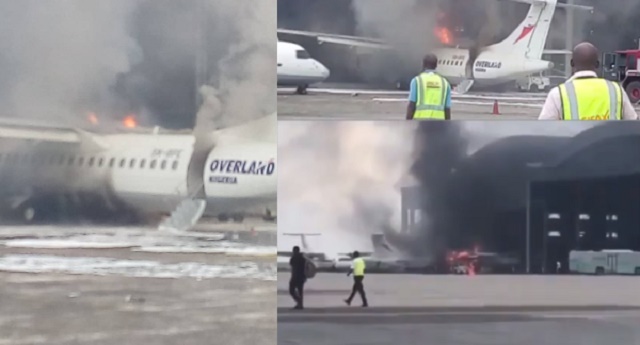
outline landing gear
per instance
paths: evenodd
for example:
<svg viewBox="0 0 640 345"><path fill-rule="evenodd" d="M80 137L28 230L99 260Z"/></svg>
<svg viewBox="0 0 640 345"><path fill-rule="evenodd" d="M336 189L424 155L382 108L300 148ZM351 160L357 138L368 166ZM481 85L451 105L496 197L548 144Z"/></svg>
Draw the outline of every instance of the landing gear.
<svg viewBox="0 0 640 345"><path fill-rule="evenodd" d="M242 223L244 219L244 216L240 214L235 214L237 215L233 215L233 221L237 223Z"/></svg>
<svg viewBox="0 0 640 345"><path fill-rule="evenodd" d="M395 85L397 90L404 91L406 91L410 89L410 85L409 82L402 80L398 80Z"/></svg>
<svg viewBox="0 0 640 345"><path fill-rule="evenodd" d="M17 207L12 210L7 214L7 218L12 222L16 222L20 224L32 224L39 220L43 216L36 205L36 203L30 200L24 202Z"/></svg>
<svg viewBox="0 0 640 345"><path fill-rule="evenodd" d="M307 91L308 85L301 85L297 87L296 93L300 95L306 95L307 93Z"/></svg>
<svg viewBox="0 0 640 345"><path fill-rule="evenodd" d="M19 214L21 219L20 220L27 224L31 224L36 218L36 208L30 204L26 203L18 209Z"/></svg>
<svg viewBox="0 0 640 345"><path fill-rule="evenodd" d="M27 223L29 223L33 221L35 217L36 213L35 209L33 207L29 207L25 209L23 213L24 219Z"/></svg>

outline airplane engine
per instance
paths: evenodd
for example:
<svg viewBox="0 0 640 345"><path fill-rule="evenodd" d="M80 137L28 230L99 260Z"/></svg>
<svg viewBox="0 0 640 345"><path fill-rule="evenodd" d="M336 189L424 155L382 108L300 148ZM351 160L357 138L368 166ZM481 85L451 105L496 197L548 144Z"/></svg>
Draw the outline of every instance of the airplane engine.
<svg viewBox="0 0 640 345"><path fill-rule="evenodd" d="M275 201L277 181L276 164L277 149L275 144L267 143L243 143L226 146L215 147L209 154L204 169L204 188L206 196L208 213L216 213L221 220L232 218L236 221L241 221L244 215L248 213L265 213L265 206ZM267 214L274 210L267 210Z"/></svg>

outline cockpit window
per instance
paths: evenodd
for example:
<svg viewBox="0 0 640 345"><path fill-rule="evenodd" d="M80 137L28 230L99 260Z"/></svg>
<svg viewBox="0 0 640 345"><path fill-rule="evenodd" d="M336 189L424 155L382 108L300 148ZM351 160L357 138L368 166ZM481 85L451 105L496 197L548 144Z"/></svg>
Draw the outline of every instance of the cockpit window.
<svg viewBox="0 0 640 345"><path fill-rule="evenodd" d="M296 55L297 59L309 59L311 58L309 53L305 50L296 50Z"/></svg>

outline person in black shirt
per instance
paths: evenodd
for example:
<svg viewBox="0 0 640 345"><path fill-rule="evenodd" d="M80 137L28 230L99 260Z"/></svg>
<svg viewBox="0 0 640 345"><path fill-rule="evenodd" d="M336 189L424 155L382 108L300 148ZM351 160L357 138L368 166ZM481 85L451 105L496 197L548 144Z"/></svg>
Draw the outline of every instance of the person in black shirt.
<svg viewBox="0 0 640 345"><path fill-rule="evenodd" d="M290 259L291 273L291 278L289 284L289 290L290 294L296 303L295 309L303 309L303 290L306 279L305 271L306 259L302 254L298 246L293 246L293 254Z"/></svg>

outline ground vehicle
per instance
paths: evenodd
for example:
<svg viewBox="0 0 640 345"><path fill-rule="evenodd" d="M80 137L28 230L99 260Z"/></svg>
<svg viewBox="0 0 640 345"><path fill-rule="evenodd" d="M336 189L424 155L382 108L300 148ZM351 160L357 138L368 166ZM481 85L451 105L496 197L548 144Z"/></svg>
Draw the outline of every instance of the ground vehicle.
<svg viewBox="0 0 640 345"><path fill-rule="evenodd" d="M516 80L516 86L519 91L530 92L541 91L539 92L546 91L549 87L550 83L550 79L547 77L542 75L542 73L538 73L540 74L535 74L527 76L523 78Z"/></svg>
<svg viewBox="0 0 640 345"><path fill-rule="evenodd" d="M624 51L618 51L611 53L604 53L602 61L602 76L606 79L619 82L629 97L632 103L635 104L640 102L640 73L638 61L640 58L640 50L628 50Z"/></svg>
<svg viewBox="0 0 640 345"><path fill-rule="evenodd" d="M640 252L625 250L604 250L602 251L571 251L569 255L569 269L571 273L604 275L602 274L623 274L640 275Z"/></svg>

